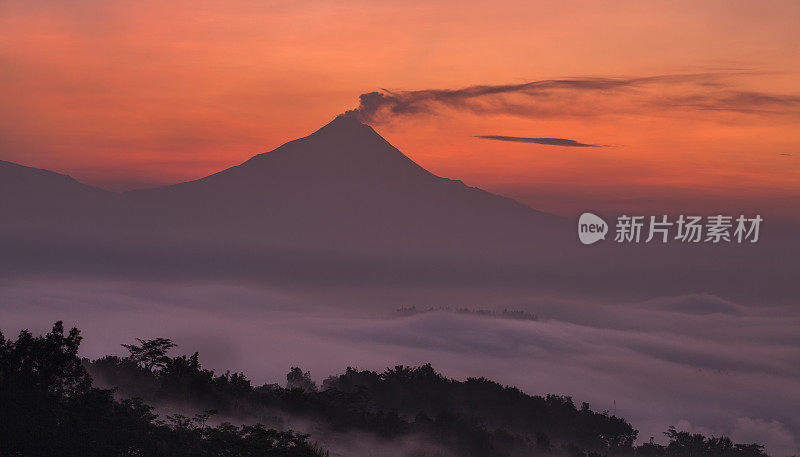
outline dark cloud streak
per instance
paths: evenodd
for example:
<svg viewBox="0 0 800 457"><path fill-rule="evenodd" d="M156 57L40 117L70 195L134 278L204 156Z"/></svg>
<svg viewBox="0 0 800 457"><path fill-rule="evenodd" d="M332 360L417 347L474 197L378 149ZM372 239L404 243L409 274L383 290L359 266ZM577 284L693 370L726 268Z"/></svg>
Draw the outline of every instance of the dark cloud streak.
<svg viewBox="0 0 800 457"><path fill-rule="evenodd" d="M556 138L545 138L519 137L495 135L478 135L477 138L501 141L527 143L568 147L607 147L604 145L591 144L583 143L570 139Z"/></svg>
<svg viewBox="0 0 800 457"><path fill-rule="evenodd" d="M362 121L374 121L382 110L386 110L391 115L410 115L433 112L438 105L459 109L467 109L480 112L481 106L474 104L481 98L520 93L534 95L556 89L585 90L602 90L607 91L634 85L638 79L588 78L583 79L555 79L516 84L496 85L479 85L458 89L434 89L394 92L384 89L380 92L361 93L359 107L355 110Z"/></svg>
<svg viewBox="0 0 800 457"><path fill-rule="evenodd" d="M732 79L750 74L745 72L727 73L703 73L610 78L606 77L590 77L542 80L517 84L479 85L456 89L430 89L407 91L392 91L385 89L360 95L358 108L349 112L364 122L374 123L400 116L411 116L436 113L444 109L472 112L478 114L509 114L526 117L580 116L607 114L617 112L632 113L662 110L686 109L708 111L731 111L746 114L781 114L800 115L800 95L776 94L737 90ZM622 103L621 107L610 102Z"/></svg>

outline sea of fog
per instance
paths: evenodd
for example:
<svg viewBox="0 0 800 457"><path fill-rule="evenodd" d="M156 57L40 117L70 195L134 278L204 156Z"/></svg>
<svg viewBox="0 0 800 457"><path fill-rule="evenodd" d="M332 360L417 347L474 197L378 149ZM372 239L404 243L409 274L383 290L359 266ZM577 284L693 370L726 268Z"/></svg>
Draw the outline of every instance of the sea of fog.
<svg viewBox="0 0 800 457"><path fill-rule="evenodd" d="M602 303L576 299L437 291L399 294L389 290L351 291L318 289L310 292L248 285L38 279L0 282L0 330L9 337L25 327L35 333L45 333L57 319L82 330L82 356L93 358L108 354L126 354L120 344L139 338L170 337L179 345L174 354L198 352L206 369L242 371L255 383L285 383L285 373L294 365L310 371L317 382L350 366L380 371L391 366L430 363L446 376L459 379L483 376L534 394L560 394L628 419L640 432L640 441L652 437L663 443L663 433L669 426L710 435L724 434L739 442L760 442L776 457L800 454L800 304L749 307L707 295L688 295L631 303ZM524 311L515 318L501 314L504 309ZM459 307L486 313L458 312ZM416 307L415 311L396 312L400 308Z"/></svg>

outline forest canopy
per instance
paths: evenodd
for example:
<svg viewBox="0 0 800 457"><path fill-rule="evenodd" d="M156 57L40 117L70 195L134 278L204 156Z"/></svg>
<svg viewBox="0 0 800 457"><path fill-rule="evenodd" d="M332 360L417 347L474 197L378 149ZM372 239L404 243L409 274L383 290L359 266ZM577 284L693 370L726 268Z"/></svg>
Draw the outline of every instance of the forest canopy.
<svg viewBox="0 0 800 457"><path fill-rule="evenodd" d="M82 336L75 327L66 334L62 323L58 321L47 335L35 336L23 329L15 341L0 337L0 454L11 456L298 456L321 456L327 453L306 434L284 429L281 417L298 419L334 434L358 431L379 440L429 442L436 453L413 455L492 456L565 456L766 457L759 444L738 444L725 437L710 437L670 429L665 432L666 445L651 441L637 445L638 431L623 418L592 410L587 402L577 406L570 397L553 395L537 396L484 378L448 379L428 364L415 367L398 365L379 372L348 368L316 385L307 371L291 366L284 386L273 384L254 386L243 373L216 373L200 366L199 354L168 356L176 346L168 337L122 344L130 353L128 357L106 356L96 360L79 359L78 351ZM159 415L153 405L179 406L186 413Z"/></svg>

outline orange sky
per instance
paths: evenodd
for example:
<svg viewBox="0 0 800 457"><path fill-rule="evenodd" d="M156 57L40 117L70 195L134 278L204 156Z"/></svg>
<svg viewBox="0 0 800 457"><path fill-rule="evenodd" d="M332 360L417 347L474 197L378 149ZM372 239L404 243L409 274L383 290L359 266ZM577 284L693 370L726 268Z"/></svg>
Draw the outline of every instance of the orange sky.
<svg viewBox="0 0 800 457"><path fill-rule="evenodd" d="M357 107L359 94L376 90L407 91L518 83L557 78L635 78L660 75L701 75L693 78L667 78L620 90L555 91L542 98L523 93L469 100L466 107L430 105L427 114L384 117L374 127L403 152L434 173L518 198L534 207L567 215L583 209L610 210L631 208L658 214L670 211L733 212L742 209L793 218L800 204L800 4L796 1L502 1L481 2L439 1L123 1L6 0L0 3L0 159L67 173L85 182L119 190L193 179L238 163L318 128L344 110ZM474 135L566 138L610 147L576 148L483 140Z"/></svg>

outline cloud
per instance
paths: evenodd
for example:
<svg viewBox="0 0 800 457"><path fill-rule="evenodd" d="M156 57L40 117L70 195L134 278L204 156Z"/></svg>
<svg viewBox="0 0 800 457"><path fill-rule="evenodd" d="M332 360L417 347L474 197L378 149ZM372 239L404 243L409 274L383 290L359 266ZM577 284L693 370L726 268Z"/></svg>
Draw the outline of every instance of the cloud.
<svg viewBox="0 0 800 457"><path fill-rule="evenodd" d="M752 442L765 443L770 443L770 446L776 456L789 455L797 450L798 446L794 436L786 427L783 423L774 420L770 421L766 421L762 419L754 419L747 417L741 417L736 420L735 427L731 434L731 438L735 441L748 443Z"/></svg>
<svg viewBox="0 0 800 457"><path fill-rule="evenodd" d="M800 423L793 407L800 399L798 358L800 311L795 305L750 307L709 295L693 294L622 305L555 298L496 297L495 307L521 310L541 316L539 321L504 319L440 311L404 316L393 311L400 305L429 305L384 290L376 297L355 297L332 292L320 297L245 285L136 282L5 281L0 288L0 329L11 336L26 326L36 333L47 330L56 318L84 329L83 355L92 357L125 351L118 345L136 338L172 337L184 353L199 351L204 365L217 370L244 371L255 383L282 382L289 366L301 366L319 380L350 366L377 371L398 364L416 365L429 362L450 377L485 376L534 394L570 394L578 401L589 401L596 410L609 409L630 420L645 441L651 436L663 440L662 432L671 425L727 435L740 441L765 443L772 454L778 456L799 452ZM444 303L441 296L431 295L429 304L490 308L469 292L450 291Z"/></svg>
<svg viewBox="0 0 800 457"><path fill-rule="evenodd" d="M660 102L667 106L691 108L708 111L727 111L743 113L758 113L767 114L796 113L800 106L800 96L785 94L771 94L751 91L731 90L721 90L706 93L667 97Z"/></svg>
<svg viewBox="0 0 800 457"><path fill-rule="evenodd" d="M605 147L604 145L588 144L569 139L555 138L517 137L511 136L489 135L478 135L477 138L501 141L514 142L529 143L558 146L571 147Z"/></svg>
<svg viewBox="0 0 800 457"><path fill-rule="evenodd" d="M698 315L717 314L741 315L745 314L745 308L733 302L708 294L690 294L684 296L650 300L642 304L643 307L669 312L691 314Z"/></svg>
<svg viewBox="0 0 800 457"><path fill-rule="evenodd" d="M752 74L747 72L674 74L634 77L583 77L543 80L514 84L478 85L454 89L431 89L400 91L384 89L359 95L359 107L349 112L357 115L362 122L377 123L399 116L411 116L436 114L444 110L468 111L478 114L507 114L528 117L591 116L621 113L626 114L649 113L661 110L725 111L754 114L800 115L800 95L767 93L736 88L736 78Z"/></svg>
<svg viewBox="0 0 800 457"><path fill-rule="evenodd" d="M493 108L482 105L481 101L509 94L545 95L549 91L560 88L578 91L603 90L607 91L633 85L636 80L605 78L586 78L582 79L545 80L518 84L492 85L479 85L458 89L432 89L395 92L383 88L380 92L362 93L359 98L359 106L355 111L363 121L375 121L381 114L398 115L411 115L423 113L430 113L441 107L446 107L476 111L513 109L510 104L503 102Z"/></svg>

